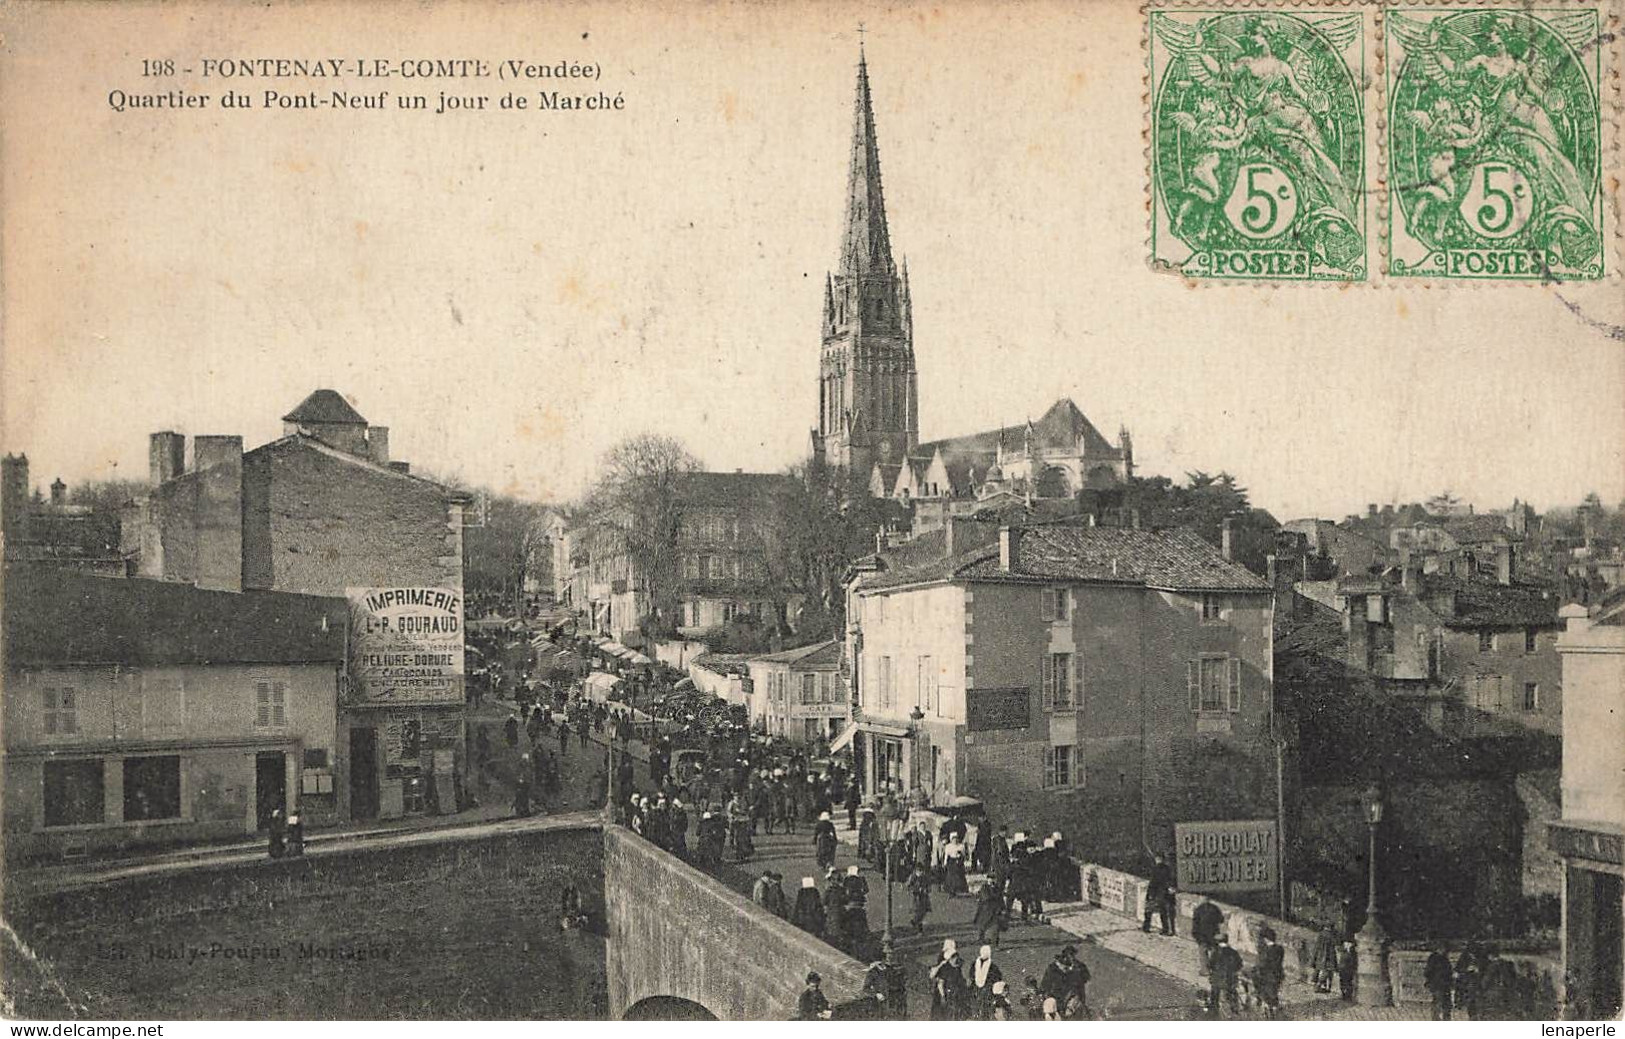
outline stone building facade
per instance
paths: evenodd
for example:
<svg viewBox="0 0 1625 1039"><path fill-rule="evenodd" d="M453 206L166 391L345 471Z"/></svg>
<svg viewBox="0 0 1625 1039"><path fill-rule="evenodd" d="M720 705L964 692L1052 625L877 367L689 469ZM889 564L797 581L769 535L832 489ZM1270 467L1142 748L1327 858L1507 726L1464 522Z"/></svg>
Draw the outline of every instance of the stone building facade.
<svg viewBox="0 0 1625 1039"><path fill-rule="evenodd" d="M454 598L461 617L465 496L411 473L409 465L388 457L388 429L370 425L334 390L317 390L284 418L285 436L244 453L240 436L198 436L193 439L193 467L185 469L185 437L172 431L152 434L152 487L146 498L133 504L124 524L125 547L140 574L222 590L271 590L353 598L375 589L434 589ZM459 680L431 697L344 682L335 759L341 809L347 817L366 818L456 810L456 776L462 769L464 698Z"/></svg>
<svg viewBox="0 0 1625 1039"><path fill-rule="evenodd" d="M336 706L345 660L346 602L341 598L258 591L239 593L204 590L180 583L95 577L22 566L8 568L4 606L4 829L7 856L56 856L251 834L267 825L271 810L284 807L316 825L343 817L342 788L333 775L338 749Z"/></svg>
<svg viewBox="0 0 1625 1039"><path fill-rule="evenodd" d="M970 526L956 524L869 563L849 585L848 647L858 681L852 740L866 792L896 784L938 804L961 794L982 799L994 820L1031 831L1063 830L1091 861L1136 863L1147 848L1172 850L1174 822L1273 817L1276 758L1271 740L1273 595L1266 584L1186 531L1148 531L1063 524L1000 528L994 538L965 547Z"/></svg>

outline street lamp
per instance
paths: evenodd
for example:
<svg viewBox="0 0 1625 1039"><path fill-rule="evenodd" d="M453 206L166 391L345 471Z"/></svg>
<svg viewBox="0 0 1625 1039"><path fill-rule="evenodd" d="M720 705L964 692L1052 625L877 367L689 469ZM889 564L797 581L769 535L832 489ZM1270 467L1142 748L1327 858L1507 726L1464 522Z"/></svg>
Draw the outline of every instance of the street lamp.
<svg viewBox="0 0 1625 1039"><path fill-rule="evenodd" d="M1363 807L1368 829L1368 900L1364 925L1356 937L1357 961L1357 994L1359 1003L1368 1006L1390 1006L1393 1001L1388 969L1389 950L1388 937L1378 919L1376 867L1377 831L1382 821L1385 809L1381 787L1373 782L1363 793Z"/></svg>

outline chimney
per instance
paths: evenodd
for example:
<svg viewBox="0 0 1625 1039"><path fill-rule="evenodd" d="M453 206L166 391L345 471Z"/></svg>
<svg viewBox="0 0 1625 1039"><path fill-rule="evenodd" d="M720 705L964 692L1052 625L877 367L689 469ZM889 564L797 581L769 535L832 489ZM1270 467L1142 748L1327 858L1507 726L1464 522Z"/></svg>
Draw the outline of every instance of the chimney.
<svg viewBox="0 0 1625 1039"><path fill-rule="evenodd" d="M1221 524L1221 551L1223 558L1227 561L1234 562L1234 517L1224 517Z"/></svg>
<svg viewBox="0 0 1625 1039"><path fill-rule="evenodd" d="M1497 544L1495 548L1496 556L1496 575L1497 583L1504 586L1512 584L1514 551L1511 545Z"/></svg>
<svg viewBox="0 0 1625 1039"><path fill-rule="evenodd" d="M1279 590L1277 556L1274 554L1269 554L1266 559L1267 580L1272 589Z"/></svg>
<svg viewBox="0 0 1625 1039"><path fill-rule="evenodd" d="M0 527L9 543L21 543L30 540L31 515L29 507L30 487L29 462L26 454L13 455L7 454L4 458L3 481L3 500L0 504Z"/></svg>
<svg viewBox="0 0 1625 1039"><path fill-rule="evenodd" d="M375 463L381 466L387 466L390 460L389 449L389 428L382 426L372 426L368 428L367 439L370 459Z"/></svg>
<svg viewBox="0 0 1625 1039"><path fill-rule="evenodd" d="M149 460L150 483L156 486L174 479L184 473L185 435L171 431L152 433L150 437Z"/></svg>
<svg viewBox="0 0 1625 1039"><path fill-rule="evenodd" d="M50 501L53 506L60 506L66 504L66 483L59 477L51 483L50 494Z"/></svg>
<svg viewBox="0 0 1625 1039"><path fill-rule="evenodd" d="M1378 516L1379 513L1377 504L1373 503L1369 503L1367 507L1367 513L1368 517L1374 518Z"/></svg>
<svg viewBox="0 0 1625 1039"><path fill-rule="evenodd" d="M1000 569L1006 572L1012 572L1014 557L1019 545L1020 529L1002 525L999 530L999 563Z"/></svg>
<svg viewBox="0 0 1625 1039"><path fill-rule="evenodd" d="M1137 530L1141 529L1141 511L1137 508L1130 509L1131 528Z"/></svg>
<svg viewBox="0 0 1625 1039"><path fill-rule="evenodd" d="M195 580L199 588L241 592L243 561L242 527L243 511L243 443L241 435L213 435L194 437L194 469L198 473L199 487L195 504L196 564Z"/></svg>
<svg viewBox="0 0 1625 1039"><path fill-rule="evenodd" d="M1414 596L1421 594L1422 586L1423 568L1419 561L1412 558L1409 553L1405 553L1402 557L1400 565L1401 573L1401 585L1404 590Z"/></svg>

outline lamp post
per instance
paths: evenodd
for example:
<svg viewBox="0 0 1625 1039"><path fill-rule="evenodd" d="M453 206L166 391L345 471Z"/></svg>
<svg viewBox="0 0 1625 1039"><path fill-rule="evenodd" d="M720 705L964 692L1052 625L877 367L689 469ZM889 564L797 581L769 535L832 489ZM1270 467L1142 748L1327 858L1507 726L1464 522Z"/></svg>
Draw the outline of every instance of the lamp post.
<svg viewBox="0 0 1625 1039"><path fill-rule="evenodd" d="M1388 969L1389 950L1388 937L1378 919L1376 867L1377 831L1385 812L1381 788L1374 782L1364 791L1363 802L1365 818L1368 825L1368 899L1364 926L1356 936L1357 964L1357 995L1359 1004L1367 1006L1390 1006L1393 1001Z"/></svg>

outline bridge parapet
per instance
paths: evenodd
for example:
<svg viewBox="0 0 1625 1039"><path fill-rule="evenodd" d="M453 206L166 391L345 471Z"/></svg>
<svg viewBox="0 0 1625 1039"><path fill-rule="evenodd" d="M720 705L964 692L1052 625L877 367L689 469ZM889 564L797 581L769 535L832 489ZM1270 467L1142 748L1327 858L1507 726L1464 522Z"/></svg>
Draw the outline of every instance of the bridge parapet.
<svg viewBox="0 0 1625 1039"><path fill-rule="evenodd" d="M718 881L628 831L613 825L604 827L605 904L608 927L606 966L610 1016L619 1019L643 1000L666 996L699 1004L720 1020L782 1020L793 1017L808 969L822 974L824 992L832 1004L856 998L862 989L864 965L755 904Z"/></svg>

